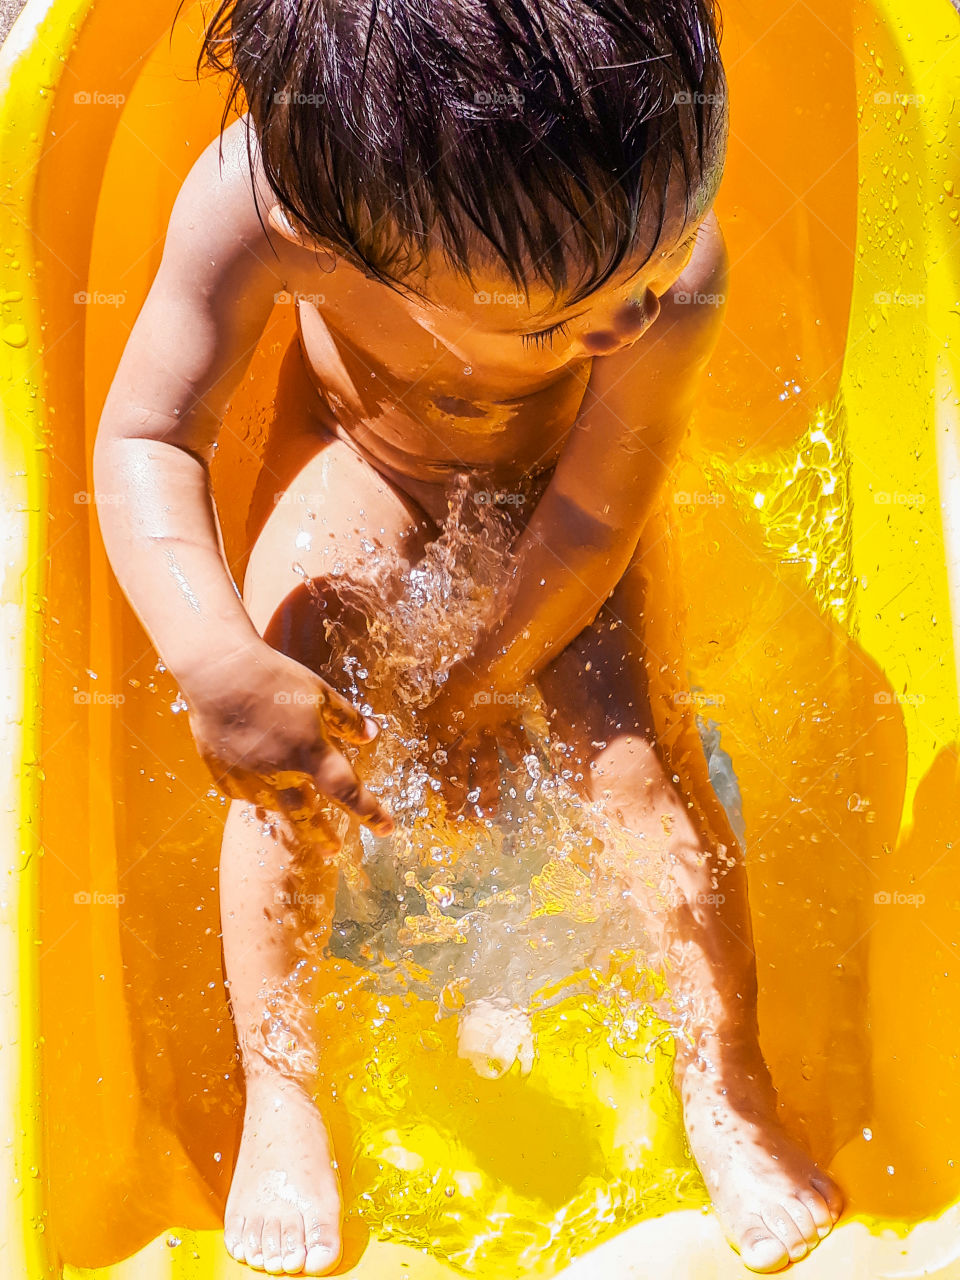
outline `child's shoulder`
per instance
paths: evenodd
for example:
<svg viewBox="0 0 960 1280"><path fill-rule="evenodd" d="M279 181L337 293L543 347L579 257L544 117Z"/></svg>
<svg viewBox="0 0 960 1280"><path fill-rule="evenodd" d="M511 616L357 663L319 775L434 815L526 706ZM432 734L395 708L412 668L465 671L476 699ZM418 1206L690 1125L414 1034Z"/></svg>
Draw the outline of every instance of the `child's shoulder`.
<svg viewBox="0 0 960 1280"><path fill-rule="evenodd" d="M255 142L248 148L245 116L228 126L204 149L188 173L178 193L171 218L171 223L203 225L205 244L214 249L218 241L232 249L244 246L257 253L276 251L275 263L281 262L289 255L290 243L277 233L268 221L268 211L276 201L263 172Z"/></svg>
<svg viewBox="0 0 960 1280"><path fill-rule="evenodd" d="M682 365L699 363L703 355L712 349L723 321L727 298L729 262L722 232L715 212L711 211L703 223L691 259L673 285L660 299L660 315L654 329L660 362L669 355Z"/></svg>
<svg viewBox="0 0 960 1280"><path fill-rule="evenodd" d="M600 357L604 363L611 362L611 375L625 397L635 397L638 378L647 389L644 394L648 407L653 404L653 388L658 387L669 396L676 394L683 398L691 376L697 374L713 352L723 322L728 284L728 258L718 219L712 210L702 225L693 254L679 277L659 298L659 313L656 321L640 341L609 357Z"/></svg>

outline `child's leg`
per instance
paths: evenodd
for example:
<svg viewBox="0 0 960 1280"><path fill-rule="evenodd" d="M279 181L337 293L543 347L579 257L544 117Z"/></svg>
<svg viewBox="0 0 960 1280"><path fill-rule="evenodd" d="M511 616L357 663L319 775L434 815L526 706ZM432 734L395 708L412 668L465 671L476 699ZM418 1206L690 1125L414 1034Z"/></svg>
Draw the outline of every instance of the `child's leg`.
<svg viewBox="0 0 960 1280"><path fill-rule="evenodd" d="M232 801L224 832L220 869L222 934L230 1002L241 1050L246 1096L242 1141L226 1207L224 1239L228 1251L239 1260L271 1271L298 1270L306 1265L309 1274L322 1274L340 1258L340 1194L325 1126L310 1095L313 1046L306 991L291 990L281 998L298 958L293 943L309 929L319 935L329 931L336 889L336 867L321 867L304 876L284 837L289 834L283 822L246 802Z"/></svg>
<svg viewBox="0 0 960 1280"><path fill-rule="evenodd" d="M836 1185L782 1129L776 1118L776 1097L758 1046L756 974L743 858L712 787L689 696L685 694L668 527L659 514L649 522L631 567L594 623L541 676L540 685L557 737L572 748L572 760L591 799L602 801L609 816L661 849L667 832L670 877L678 899L655 923L662 951L669 963L674 993L693 1011L697 1043L691 1048L678 1039L676 1071L690 1144L727 1234L753 1270L775 1270L803 1256L838 1218L843 1203ZM682 777L683 797L669 780L672 773ZM654 743L668 759L666 770Z"/></svg>
<svg viewBox="0 0 960 1280"><path fill-rule="evenodd" d="M298 1000L295 988L277 1003L270 1001L303 957L294 944L308 932L311 957L317 951L333 917L336 872L295 849L282 820L241 802L232 803L225 829L221 862L221 900L224 956L246 1083L243 1136L225 1213L225 1244L235 1258L277 1274L306 1267L309 1274L326 1274L340 1258L340 1189L325 1127L309 1093L314 1050L307 992ZM351 584L367 582L377 547L415 561L432 529L414 506L344 444L324 435L318 424L303 413L301 421L284 420L283 446L269 454L263 473L274 478L283 501L262 503L267 516L251 555L244 583L244 602L257 629L277 648L322 674L337 687L343 674L324 668L330 656L323 622L339 612L350 625Z"/></svg>

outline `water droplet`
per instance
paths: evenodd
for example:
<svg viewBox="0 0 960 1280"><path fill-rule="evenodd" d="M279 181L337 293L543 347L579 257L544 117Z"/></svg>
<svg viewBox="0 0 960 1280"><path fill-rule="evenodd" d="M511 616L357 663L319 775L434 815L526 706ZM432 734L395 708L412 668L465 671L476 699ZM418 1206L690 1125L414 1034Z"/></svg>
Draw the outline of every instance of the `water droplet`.
<svg viewBox="0 0 960 1280"><path fill-rule="evenodd" d="M9 345L16 348L22 348L26 346L28 341L28 336L26 328L22 323L13 323L5 327L0 333L0 337Z"/></svg>

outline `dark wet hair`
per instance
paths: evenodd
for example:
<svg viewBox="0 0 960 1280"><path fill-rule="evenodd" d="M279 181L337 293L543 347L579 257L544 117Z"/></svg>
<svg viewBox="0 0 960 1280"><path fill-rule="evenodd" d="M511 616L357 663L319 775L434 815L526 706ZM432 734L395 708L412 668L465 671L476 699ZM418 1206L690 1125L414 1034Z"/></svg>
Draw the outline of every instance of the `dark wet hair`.
<svg viewBox="0 0 960 1280"><path fill-rule="evenodd" d="M403 284L431 245L468 278L479 261L498 262L522 290L532 277L574 300L592 291L639 253L652 257L663 231L668 173L678 162L685 182L688 218L710 202L720 177L726 133L725 79L719 54L719 20L713 0L220 0L208 24L197 72L208 67L231 77L223 123L244 105L266 179L292 225L388 284ZM657 235L641 244L641 214L648 219L652 202Z"/></svg>

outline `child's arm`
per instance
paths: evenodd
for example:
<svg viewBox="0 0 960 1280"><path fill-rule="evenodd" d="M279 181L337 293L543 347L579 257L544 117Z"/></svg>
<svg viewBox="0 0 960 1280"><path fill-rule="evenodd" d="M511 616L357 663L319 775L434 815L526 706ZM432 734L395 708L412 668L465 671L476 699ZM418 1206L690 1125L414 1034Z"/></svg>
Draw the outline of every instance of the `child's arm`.
<svg viewBox="0 0 960 1280"><path fill-rule="evenodd" d="M610 357L595 358L582 408L552 478L520 540L509 605L500 623L478 646L471 658L453 671L436 714L445 715L469 702L471 691L513 692L538 673L595 617L625 571L686 430L703 371L719 335L728 266L719 227L712 217L682 278L661 301L661 315L645 340ZM676 293L711 301L676 302Z"/></svg>
<svg viewBox="0 0 960 1280"><path fill-rule="evenodd" d="M101 530L111 564L128 599L187 699L192 729L202 755L227 791L283 811L322 844L333 839L306 802L311 783L369 824L389 829L389 816L362 787L343 755L328 743L327 732L349 741L369 741L376 728L316 675L263 642L247 615L225 561L208 472L224 409L251 356L284 283L284 241L278 237L276 255L257 217L242 134L236 126L225 134L222 171L214 142L197 162L180 191L170 219L161 265L129 338L104 406L94 451L94 479ZM287 697L280 717L275 699L279 691L310 696Z"/></svg>

